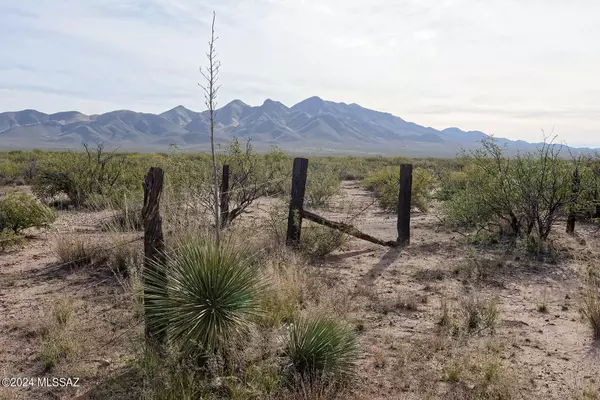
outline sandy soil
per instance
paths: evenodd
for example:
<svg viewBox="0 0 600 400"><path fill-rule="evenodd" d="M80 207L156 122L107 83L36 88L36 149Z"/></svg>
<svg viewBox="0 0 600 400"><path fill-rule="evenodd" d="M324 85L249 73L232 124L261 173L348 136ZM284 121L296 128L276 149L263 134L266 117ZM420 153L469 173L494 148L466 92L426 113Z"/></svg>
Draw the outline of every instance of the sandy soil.
<svg viewBox="0 0 600 400"><path fill-rule="evenodd" d="M365 354L360 367L362 387L368 398L395 399L422 398L447 393L446 385L438 380L442 374L432 372L448 364L448 358L475 358L485 352L480 349L492 346L496 357L501 360L518 391L526 398L555 399L580 398L584 389L596 388L600 378L600 348L591 341L591 331L580 316L578 300L582 286L581 279L588 267L597 268L600 239L594 226L579 225L576 238L564 234L564 222L557 223L552 239L560 254L555 261L542 262L516 255L500 246L477 249L469 246L460 234L445 231L434 211L426 214L413 214L411 221L411 245L404 250L387 249L354 239L341 251L328 257L321 265L322 273L342 284L368 294L355 309L355 318L365 324L361 338ZM497 330L493 336L475 337L457 345L436 334L442 299L459 307L461 300L470 296L481 299L497 298L500 312ZM395 218L371 206L354 223L363 231L384 240L394 240L396 235ZM342 204L352 204L352 209L361 209L372 203L371 196L353 183L346 182ZM419 310L382 313L373 310L373 303L392 302L399 297L417 300ZM479 265L478 279L466 278L462 270L475 263ZM346 207L327 213L333 219L347 219ZM539 312L537 305L547 303L547 313Z"/></svg>
<svg viewBox="0 0 600 400"><path fill-rule="evenodd" d="M553 260L537 261L505 246L480 248L469 245L462 235L444 230L434 209L428 214L413 214L411 246L401 250L385 248L352 238L342 248L316 264L313 271L333 288L343 288L351 294L350 316L360 330L361 356L355 397L375 399L468 398L466 394L476 389L481 375L497 362L502 377L497 384L523 398L556 399L582 398L585 389L597 390L600 379L600 349L591 340L591 332L579 313L579 301L582 287L581 278L589 267L597 268L600 255L600 237L594 226L578 225L576 237L564 234L564 223L558 223L552 238L559 255ZM0 398L72 398L82 394L127 362L133 345L130 333L140 329L134 321L135 306L129 291L112 273L91 268L74 269L59 267L52 248L57 234L86 235L92 240L106 240L98 229L98 221L107 215L100 213L65 211L50 231L33 233L24 249L0 256L0 376L12 377L64 376L61 370L45 373L39 359L43 335L39 332L51 318L52 305L58 300L67 299L74 309L74 339L81 346L76 363L81 387L61 390L36 388L0 390ZM344 182L342 195L332 209L320 213L331 219L348 219L348 210L367 209L353 221L361 230L385 240L394 240L396 235L395 216L379 211L371 196L353 182ZM443 302L448 304L451 315L460 313L462 303L466 298L497 299L499 312L495 332L456 338L442 332L438 326ZM247 218L260 218L273 201L265 199ZM448 378L456 368L460 370L459 379ZM542 303L547 304L547 313L537 310Z"/></svg>
<svg viewBox="0 0 600 400"><path fill-rule="evenodd" d="M96 213L70 211L61 213L58 221L46 232L31 232L24 249L0 255L0 376L25 378L52 377L66 377L79 378L78 387L64 388L39 388L37 382L25 388L0 388L0 397L24 399L45 398L72 398L87 391L104 377L127 361L131 343L127 334L138 328L133 321L134 308L129 289L122 286L123 282L108 270L91 267L77 268L61 265L53 251L57 237L86 237L92 242L106 241L105 235L98 230L99 222L107 217L106 213ZM47 373L40 359L40 352L44 341L54 340L44 337L54 321L53 311L57 303L66 304L71 314L65 338L76 351L69 368L59 368Z"/></svg>

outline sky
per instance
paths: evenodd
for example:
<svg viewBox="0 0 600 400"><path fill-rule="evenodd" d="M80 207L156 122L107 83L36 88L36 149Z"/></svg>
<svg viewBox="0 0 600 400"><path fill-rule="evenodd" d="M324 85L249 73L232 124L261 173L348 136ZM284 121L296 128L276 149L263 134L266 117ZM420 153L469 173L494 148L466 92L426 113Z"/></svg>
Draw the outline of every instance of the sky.
<svg viewBox="0 0 600 400"><path fill-rule="evenodd" d="M159 113L180 104L194 110L205 110L199 67L204 66L213 10L216 14L217 47L221 64L219 102L220 106L238 98L251 105L260 105L268 97L290 106L312 95L336 102L355 103L438 129L455 126L465 130L479 130L498 137L536 141L551 133L570 146L600 146L600 2L591 0L132 0L0 0L0 112L33 108L47 113L74 109L89 114L122 109Z"/></svg>

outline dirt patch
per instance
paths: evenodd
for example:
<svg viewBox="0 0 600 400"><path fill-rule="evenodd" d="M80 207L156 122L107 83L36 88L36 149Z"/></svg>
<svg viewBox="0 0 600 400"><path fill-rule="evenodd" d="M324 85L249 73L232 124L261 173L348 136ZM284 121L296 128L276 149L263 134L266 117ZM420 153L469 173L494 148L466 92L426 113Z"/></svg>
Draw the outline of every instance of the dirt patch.
<svg viewBox="0 0 600 400"><path fill-rule="evenodd" d="M328 284L351 293L348 306L360 337L361 351L358 379L355 386L356 398L384 399L461 398L534 398L555 399L582 398L585 389L597 390L600 373L600 350L591 342L591 332L579 315L581 276L600 259L600 239L592 226L578 226L578 237L563 234L563 223L559 222L552 236L554 243L565 251L552 262L535 260L500 247L474 247L458 234L446 231L440 224L435 207L429 214L413 214L411 246L403 249L384 248L352 238L338 251L315 262L310 271ZM0 390L0 398L73 398L127 370L141 331L130 289L108 271L89 268L75 269L61 266L53 252L54 241L65 234L101 242L112 239L98 227L107 214L61 210L59 219L48 232L34 234L24 249L0 255L0 371L3 377L37 377L68 376L81 378L80 387L55 390L37 388ZM349 221L366 233L385 240L396 240L396 216L380 211L371 196L353 182L344 182L342 194L330 209L318 212L332 220ZM484 303L493 298L496 314L493 329L468 331L467 301ZM49 372L43 358L48 342L48 330L53 329L72 347L69 361ZM277 200L262 199L244 218L255 221L264 220ZM68 321L58 329L57 315L68 315Z"/></svg>

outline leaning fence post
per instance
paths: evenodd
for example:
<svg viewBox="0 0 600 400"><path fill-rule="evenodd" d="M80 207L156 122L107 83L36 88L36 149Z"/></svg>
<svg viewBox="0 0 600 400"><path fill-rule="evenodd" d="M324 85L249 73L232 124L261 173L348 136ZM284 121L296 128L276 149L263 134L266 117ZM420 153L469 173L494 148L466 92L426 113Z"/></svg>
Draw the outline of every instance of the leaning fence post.
<svg viewBox="0 0 600 400"><path fill-rule="evenodd" d="M302 214L306 184L308 163L308 159L304 158L295 158L293 164L291 197L289 207L288 224L287 228L286 245L291 246L297 246L300 240L302 218Z"/></svg>
<svg viewBox="0 0 600 400"><path fill-rule="evenodd" d="M398 216L397 223L398 238L397 239L397 246L404 246L410 244L410 217L411 203L412 181L412 176L413 164L400 164L400 183L397 212Z"/></svg>
<svg viewBox="0 0 600 400"><path fill-rule="evenodd" d="M221 220L221 227L223 228L228 225L229 219L229 164L224 164L222 172L222 183L220 200Z"/></svg>
<svg viewBox="0 0 600 400"><path fill-rule="evenodd" d="M166 286L166 275L161 270L156 268L157 265L164 265L165 261L165 245L162 227L162 219L160 215L160 199L163 187L164 173L161 168L151 167L145 177L143 185L144 195L144 203L142 211L142 215L144 227L144 294L145 316L146 326L145 331L146 339L153 344L162 344L165 340L165 330L160 328L152 319L152 315L148 313L147 307L153 303L157 294L153 286L156 287L156 280L164 279ZM148 281L150 278L154 282L150 285Z"/></svg>

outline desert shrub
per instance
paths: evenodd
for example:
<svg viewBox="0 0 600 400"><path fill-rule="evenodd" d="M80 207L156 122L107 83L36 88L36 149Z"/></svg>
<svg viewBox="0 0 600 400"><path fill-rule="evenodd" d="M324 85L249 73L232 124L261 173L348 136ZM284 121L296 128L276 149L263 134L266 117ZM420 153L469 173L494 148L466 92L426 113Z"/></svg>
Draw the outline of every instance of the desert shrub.
<svg viewBox="0 0 600 400"><path fill-rule="evenodd" d="M140 188L141 177L134 175L129 167L126 155L113 152L105 153L103 145L98 145L96 149L92 150L84 143L85 153L76 153L72 152L51 154L40 166L40 171L33 181L32 189L37 196L44 198L53 198L58 195L65 194L73 204L79 207L88 205L97 207L103 205L103 199L119 198L122 190L127 187Z"/></svg>
<svg viewBox="0 0 600 400"><path fill-rule="evenodd" d="M329 317L321 316L316 316L309 318L300 319L290 327L288 340L286 346L286 353L291 362L293 373L298 374L302 379L310 381L315 379L339 382L345 382L353 375L357 356L357 344L356 337L352 329L344 324Z"/></svg>
<svg viewBox="0 0 600 400"><path fill-rule="evenodd" d="M463 171L466 175L466 180L445 205L445 211L447 222L456 227L462 226L483 229L525 237L534 234L543 241L547 238L554 222L567 204L570 194L571 172L567 161L563 160L560 155L561 148L550 142L541 144L537 151L518 155L513 158L506 157L502 149L491 139L482 141L482 147L462 157L466 165Z"/></svg>
<svg viewBox="0 0 600 400"><path fill-rule="evenodd" d="M235 138L229 145L223 162L230 166L229 199L230 205L225 224L230 223L243 213L255 200L264 195L271 195L279 193L283 181L289 177L289 158L281 151L275 148L263 156L254 153L250 140L246 141L243 147Z"/></svg>
<svg viewBox="0 0 600 400"><path fill-rule="evenodd" d="M387 211L396 212L398 199L399 187L399 167L395 166L389 166L371 173L364 181L363 184L366 190L374 192L378 198L379 203L382 208ZM435 184L435 179L431 172L423 168L415 168L413 171L411 206L425 212L428 210L432 194Z"/></svg>
<svg viewBox="0 0 600 400"><path fill-rule="evenodd" d="M571 171L571 180L568 190L570 191L568 201L565 210L568 218L567 223L567 232L572 233L569 229L570 225L574 232L576 220L589 219L600 216L600 169L598 163L598 157L580 156L576 158L574 156L570 163Z"/></svg>
<svg viewBox="0 0 600 400"><path fill-rule="evenodd" d="M449 171L443 178L439 179L440 185L438 192L436 194L436 199L443 201L447 201L453 198L455 194L459 192L465 188L468 176L465 171Z"/></svg>
<svg viewBox="0 0 600 400"><path fill-rule="evenodd" d="M5 158L0 159L0 185L4 185L12 183L19 178L22 174L17 163L10 159L5 157Z"/></svg>
<svg viewBox="0 0 600 400"><path fill-rule="evenodd" d="M326 166L322 166L312 167L309 162L309 167L307 173L307 179L305 197L305 205L308 207L318 208L327 206L334 196L340 193L341 186L339 176L339 174Z"/></svg>
<svg viewBox="0 0 600 400"><path fill-rule="evenodd" d="M316 225L308 225L303 227L300 243L300 250L310 258L317 259L321 258L329 254L338 249L345 244L348 238L347 234L340 231L331 229L320 225Z"/></svg>
<svg viewBox="0 0 600 400"><path fill-rule="evenodd" d="M185 354L200 354L211 351L222 351L231 339L244 330L250 317L258 312L258 296L262 288L261 277L252 257L247 249L231 244L215 245L212 241L201 238L195 238L182 243L167 255L166 265L156 264L145 273L145 286L152 294L148 295L145 307L151 329L159 334L166 333L170 339Z"/></svg>
<svg viewBox="0 0 600 400"><path fill-rule="evenodd" d="M0 230L0 253L16 247L22 246L24 239L22 235L15 234L14 232L8 229Z"/></svg>
<svg viewBox="0 0 600 400"><path fill-rule="evenodd" d="M218 157L219 165L229 164L229 212L222 215L222 226L228 225L241 215L261 196L279 194L285 186L284 181L289 180L290 160L288 156L276 148L263 155L258 154L254 151L250 141L241 142L234 138ZM198 209L197 211L205 213L214 209L212 170L210 158L203 155L175 154L168 156L165 162L165 169L166 191L179 202L189 198L188 209L192 206Z"/></svg>
<svg viewBox="0 0 600 400"><path fill-rule="evenodd" d="M7 230L17 234L26 229L32 227L40 228L47 226L56 220L57 216L56 212L42 204L34 197L18 190L14 190L7 193L4 197L0 198L0 231Z"/></svg>
<svg viewBox="0 0 600 400"><path fill-rule="evenodd" d="M342 232L335 230L303 220L301 237L298 250L310 259L318 259L323 257L338 249L346 243L348 235ZM275 247L280 247L286 244L288 209L286 205L282 204L271 208L265 228L270 239Z"/></svg>
<svg viewBox="0 0 600 400"><path fill-rule="evenodd" d="M3 153L0 153L0 184L8 184L18 182L30 182L37 173L39 159L45 154L39 150L27 151L16 150Z"/></svg>

